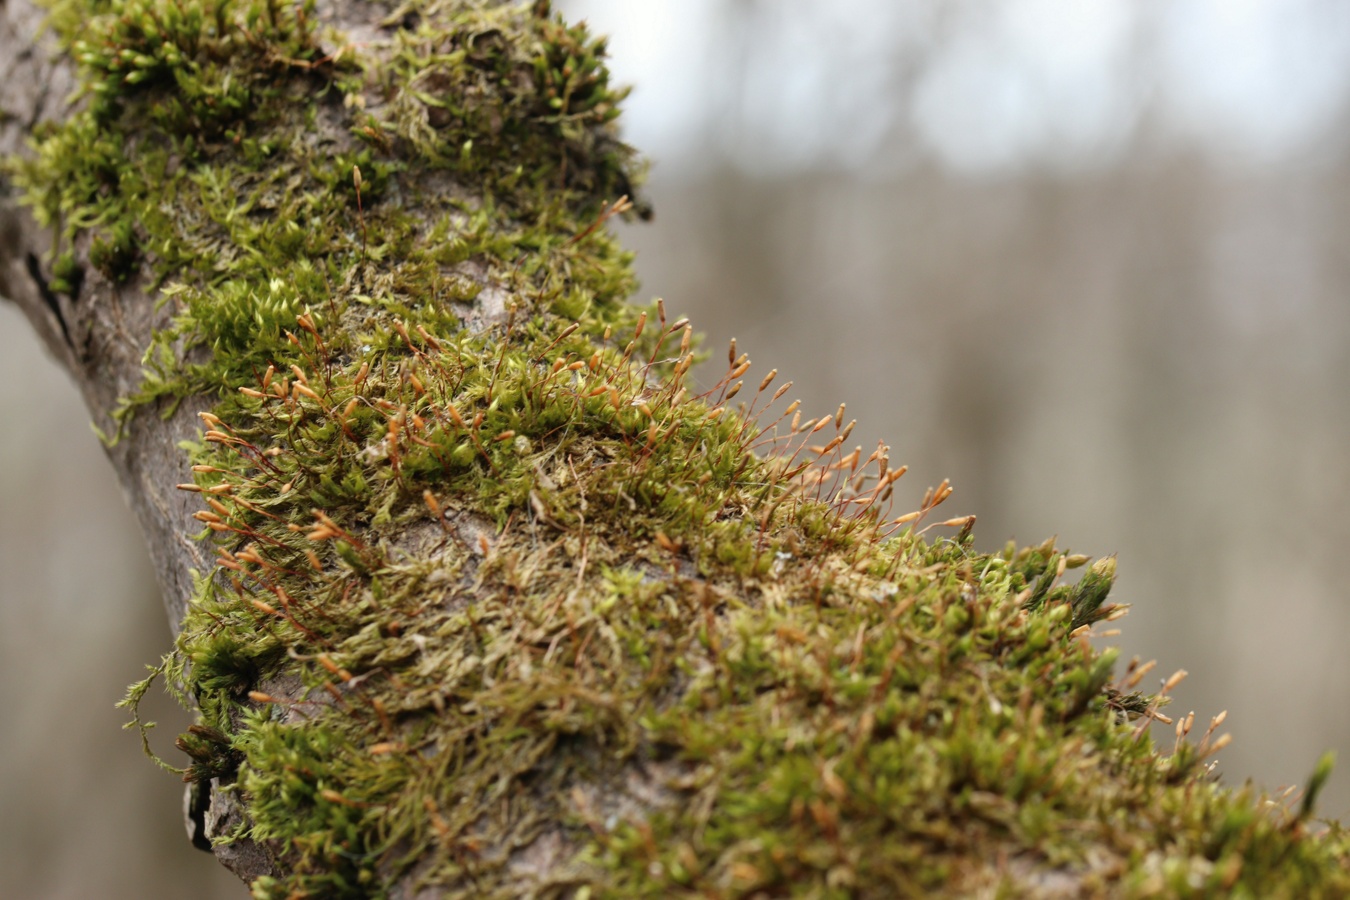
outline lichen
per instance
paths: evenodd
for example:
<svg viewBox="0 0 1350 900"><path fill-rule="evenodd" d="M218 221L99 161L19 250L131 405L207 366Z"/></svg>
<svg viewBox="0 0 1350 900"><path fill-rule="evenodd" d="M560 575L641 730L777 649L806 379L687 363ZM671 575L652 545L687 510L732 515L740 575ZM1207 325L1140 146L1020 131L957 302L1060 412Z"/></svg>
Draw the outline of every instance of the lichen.
<svg viewBox="0 0 1350 900"><path fill-rule="evenodd" d="M940 891L1034 896L1057 878L1082 895L1330 896L1350 890L1344 835L1309 827L1322 766L1298 810L1219 785L1206 759L1227 740L1212 727L1194 744L1185 718L1167 754L1147 734L1166 695L1142 696L1137 660L1114 682L1115 654L1090 644L1094 625L1124 612L1106 601L1116 565L1043 546L976 552L968 516L936 521L951 487L931 488L913 513L892 509L898 477L885 447L849 449L844 411L805 420L771 373L745 387L750 363L732 348L724 375L708 390L690 380L696 350L689 323L624 303L637 285L606 220L627 210L639 167L613 130L623 92L609 86L602 41L534 6L412 1L386 13L384 46L357 48L319 21L313 3L146 0L60 0L52 22L81 66L86 102L68 121L40 132L27 159L11 165L36 215L59 232L54 290L78 283L77 239L89 237L89 262L108 281L146 280L174 315L148 348L145 383L116 413L121 420L208 395L200 440L187 445L215 569L201 573L175 648L157 669L201 714L180 741L186 777L233 793L248 815L243 830L219 839L258 841L280 866L252 885L256 898L385 896L402 879L457 895L696 896L911 896ZM518 854L549 834L566 855L533 882Z"/></svg>

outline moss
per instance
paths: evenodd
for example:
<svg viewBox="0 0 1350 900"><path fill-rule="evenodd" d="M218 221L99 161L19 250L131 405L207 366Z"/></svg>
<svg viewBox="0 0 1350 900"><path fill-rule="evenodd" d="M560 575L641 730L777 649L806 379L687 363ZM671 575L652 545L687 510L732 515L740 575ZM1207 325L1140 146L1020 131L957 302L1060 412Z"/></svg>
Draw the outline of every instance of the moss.
<svg viewBox="0 0 1350 900"><path fill-rule="evenodd" d="M888 450L849 450L843 413L806 420L770 375L746 389L749 361L732 350L724 376L707 392L689 382L695 349L688 324L622 302L636 290L629 259L604 226L640 169L613 129L623 92L609 86L601 41L552 17L546 5L411 2L386 24L387 65L316 26L309 4L63 0L52 19L81 65L88 104L68 122L38 134L28 161L11 164L36 214L69 241L90 235L92 264L108 280L148 278L174 316L148 347L145 384L117 413L122 420L203 393L214 401L191 455L202 535L219 556L197 586L175 650L158 669L200 708L201 723L180 738L188 780L225 782L249 814L243 832L284 863L285 878L259 878L255 897L383 896L400 877L478 897L517 891L508 854L556 827L576 855L540 893L618 896L904 896L946 890L1034 893L1036 871L1070 879L1086 893L1326 896L1348 889L1341 829L1315 836L1307 826L1324 765L1297 811L1218 786L1205 760L1227 740L1214 728L1165 754L1146 735L1166 697L1140 694L1138 661L1113 683L1114 653L1090 645L1091 626L1124 612L1106 601L1116 562L1098 559L1073 585L1063 575L1090 562L1053 545L977 553L968 516L934 522L951 487L930 488L917 510L897 516ZM637 770L659 801L644 819L619 800Z"/></svg>
<svg viewBox="0 0 1350 900"><path fill-rule="evenodd" d="M73 253L68 251L58 255L53 262L52 268L53 276L48 286L50 290L59 293L73 294L78 292L78 288L82 280L82 272Z"/></svg>
<svg viewBox="0 0 1350 900"><path fill-rule="evenodd" d="M137 272L139 252L134 226L129 222L124 220L115 224L106 235L99 235L94 238L90 251L90 263L100 271L106 278L115 283L125 281Z"/></svg>

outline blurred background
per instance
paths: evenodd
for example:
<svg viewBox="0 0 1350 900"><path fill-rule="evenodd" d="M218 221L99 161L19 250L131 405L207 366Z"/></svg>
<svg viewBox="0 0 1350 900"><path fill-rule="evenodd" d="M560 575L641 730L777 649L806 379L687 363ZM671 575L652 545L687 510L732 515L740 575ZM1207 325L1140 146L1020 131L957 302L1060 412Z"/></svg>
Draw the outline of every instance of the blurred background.
<svg viewBox="0 0 1350 900"><path fill-rule="evenodd" d="M758 0L564 0L556 5L609 35L616 79L634 84L625 135L651 157L655 223L622 228L644 282L642 299L663 296L674 314L689 313L716 355L734 335L762 373L776 366L812 415L846 402L865 448L883 438L910 468L899 503L918 502L925 487L952 478L951 515L976 513L980 549L1055 536L1074 551L1121 558L1116 599L1134 606L1115 645L1159 664L1156 675L1189 669L1171 710L1206 718L1227 708L1235 743L1220 756L1224 779L1275 788L1304 780L1323 749L1342 751L1321 811L1350 816L1350 577L1341 563L1350 535L1350 213L1350 5L1328 0ZM243 898L247 892L181 836L178 784L146 762L113 703L170 640L140 540L72 388L40 351L17 312L0 304L0 680L11 709L0 733L0 864L6 898ZM162 750L186 721L161 704Z"/></svg>

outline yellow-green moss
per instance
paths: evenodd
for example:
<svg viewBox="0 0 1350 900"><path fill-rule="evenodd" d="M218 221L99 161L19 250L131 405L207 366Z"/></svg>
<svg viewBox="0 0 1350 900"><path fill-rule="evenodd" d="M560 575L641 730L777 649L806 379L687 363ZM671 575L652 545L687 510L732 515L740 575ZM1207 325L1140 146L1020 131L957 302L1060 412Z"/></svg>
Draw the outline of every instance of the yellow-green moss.
<svg viewBox="0 0 1350 900"><path fill-rule="evenodd" d="M1118 611L1105 602L1115 561L1099 560L1073 585L1064 570L1088 562L1045 546L977 553L966 518L941 524L952 537L924 540L945 490L931 492L915 515L895 517L887 453L850 452L842 415L802 421L795 404L772 423L754 418L778 387L741 388L749 364L734 354L711 392L691 387L688 326L622 303L635 289L629 260L602 224L634 179L633 156L612 131L622 93L609 87L601 42L552 18L547 7L417 1L398 7L386 66L316 26L309 3L60 0L52 19L83 67L84 111L36 136L31 160L11 165L38 216L61 233L54 289L72 291L82 278L69 241L91 235L90 263L110 280L152 279L175 318L148 348L146 383L118 412L122 419L202 393L216 400L190 453L217 568L201 575L176 647L159 669L201 710L201 723L179 738L189 780L223 779L249 813L243 836L265 843L291 874L254 883L255 897L380 897L416 863L418 882L483 897L515 890L505 854L560 826L578 852L539 893L599 896L900 896L983 889L1009 896L1032 892L1047 872L1092 894L1329 897L1350 890L1341 830L1316 837L1307 825L1323 766L1298 812L1217 785L1204 761L1215 735L1161 754L1143 728L1159 702L1111 681L1115 653L1094 650L1083 631ZM627 770L649 778L651 815L637 816L614 800ZM509 298L504 319L472 331L462 321L484 290Z"/></svg>

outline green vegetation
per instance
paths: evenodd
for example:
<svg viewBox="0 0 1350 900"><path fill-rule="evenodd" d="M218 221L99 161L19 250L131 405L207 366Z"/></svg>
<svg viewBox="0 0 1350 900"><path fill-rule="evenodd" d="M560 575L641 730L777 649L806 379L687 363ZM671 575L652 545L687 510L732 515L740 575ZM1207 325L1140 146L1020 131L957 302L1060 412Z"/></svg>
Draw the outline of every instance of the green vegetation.
<svg viewBox="0 0 1350 900"><path fill-rule="evenodd" d="M1148 668L1134 663L1113 683L1114 653L1093 649L1092 626L1124 612L1106 601L1116 564L1072 557L1047 544L977 553L968 517L934 521L950 487L930 488L917 510L895 516L889 452L849 449L844 411L807 420L770 374L746 383L750 362L731 348L725 374L708 390L690 382L695 350L689 324L623 302L636 290L628 258L605 227L637 180L633 157L612 130L622 92L609 87L601 42L554 19L547 7L412 1L381 25L382 44L358 47L318 24L310 3L60 0L52 20L81 65L87 103L67 122L36 135L32 157L11 166L36 214L60 233L54 290L74 290L83 278L74 239L90 235L89 263L102 279L153 286L173 316L148 349L146 382L116 415L169 414L190 395L214 398L190 455L216 569L201 574L177 645L158 669L202 717L177 743L190 759L184 777L237 793L250 819L230 840L258 841L279 867L252 885L256 898L383 896L401 877L463 896L516 895L528 884L513 853L556 835L544 896L910 896L942 891L1021 897L1068 886L1079 895L1306 897L1350 892L1344 835L1309 827L1323 764L1298 811L1217 785L1206 761L1227 740L1212 727L1194 744L1183 719L1171 754L1156 748L1145 730L1164 700L1135 691Z"/></svg>

